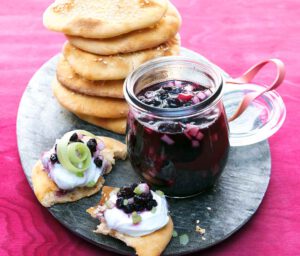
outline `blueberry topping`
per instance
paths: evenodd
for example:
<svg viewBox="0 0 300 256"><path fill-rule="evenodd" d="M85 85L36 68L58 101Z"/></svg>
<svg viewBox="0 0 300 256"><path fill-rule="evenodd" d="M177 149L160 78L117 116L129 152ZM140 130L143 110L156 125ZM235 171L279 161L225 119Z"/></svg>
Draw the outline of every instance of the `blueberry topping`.
<svg viewBox="0 0 300 256"><path fill-rule="evenodd" d="M147 201L147 199L143 197L139 196L135 196L134 199L134 203L138 205L145 205L145 204Z"/></svg>
<svg viewBox="0 0 300 256"><path fill-rule="evenodd" d="M135 211L139 211L137 212L142 211L146 208L142 205L140 204L135 204L134 207Z"/></svg>
<svg viewBox="0 0 300 256"><path fill-rule="evenodd" d="M90 139L87 143L87 145L92 155L96 150L97 148L97 143L96 139L92 138L94 139Z"/></svg>
<svg viewBox="0 0 300 256"><path fill-rule="evenodd" d="M140 196L140 197L148 199L148 200L153 198L153 197L152 193L142 193Z"/></svg>
<svg viewBox="0 0 300 256"><path fill-rule="evenodd" d="M57 154L53 153L52 155L51 153L50 160L52 164L54 164L59 161L58 160Z"/></svg>
<svg viewBox="0 0 300 256"><path fill-rule="evenodd" d="M123 205L124 199L122 198L118 198L116 202L116 204L117 208L121 209Z"/></svg>
<svg viewBox="0 0 300 256"><path fill-rule="evenodd" d="M97 156L94 160L95 165L100 168L102 167L102 165L103 161L98 157Z"/></svg>
<svg viewBox="0 0 300 256"><path fill-rule="evenodd" d="M145 211L146 210L151 212L152 208L157 206L157 202L153 199L153 196L149 189L149 186L145 183L141 183L139 184L132 184L131 186L127 186L120 188L119 192L117 194L116 207L121 210L122 210L127 214L134 212L134 211L139 212ZM144 189L145 192L136 194L134 191L139 188L140 189Z"/></svg>
<svg viewBox="0 0 300 256"><path fill-rule="evenodd" d="M122 197L126 199L130 198L134 196L133 189L130 187L125 187L121 188L117 195L118 197Z"/></svg>
<svg viewBox="0 0 300 256"><path fill-rule="evenodd" d="M134 207L133 204L126 204L128 205L124 205L122 208L124 212L128 214L133 212L134 211Z"/></svg>
<svg viewBox="0 0 300 256"><path fill-rule="evenodd" d="M153 199L149 200L151 201L148 201L146 206L147 210L151 210L152 208L157 206L157 202Z"/></svg>
<svg viewBox="0 0 300 256"><path fill-rule="evenodd" d="M77 142L78 141L78 137L77 133L74 133L70 138L70 142Z"/></svg>

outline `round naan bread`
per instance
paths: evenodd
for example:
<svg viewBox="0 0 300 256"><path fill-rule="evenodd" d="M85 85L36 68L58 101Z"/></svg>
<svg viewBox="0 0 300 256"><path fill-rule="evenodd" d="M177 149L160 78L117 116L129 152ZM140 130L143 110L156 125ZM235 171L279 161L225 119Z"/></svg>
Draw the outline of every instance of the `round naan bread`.
<svg viewBox="0 0 300 256"><path fill-rule="evenodd" d="M128 33L132 31L149 27L157 23L165 14L168 6L168 0L57 0L47 8L43 17L43 22L46 27L51 30L67 34L89 38L109 38Z"/></svg>
<svg viewBox="0 0 300 256"><path fill-rule="evenodd" d="M138 51L147 49L152 48L161 44L167 41L171 38L175 36L179 29L181 25L181 19L180 15L175 7L171 4L169 4L168 10L165 16L156 24L148 28L140 30L134 31L130 33L111 38L105 39L91 39L80 37L70 36L66 35L70 43L74 46L85 51L96 54L103 55L111 55L121 53L126 53Z"/></svg>
<svg viewBox="0 0 300 256"><path fill-rule="evenodd" d="M123 118L127 117L128 112L129 108L125 100L109 98L88 96L86 95L76 93L66 88L57 81L57 79L54 79L52 85L52 90L54 95L60 104L66 109L73 113L86 115L93 116L101 118Z"/></svg>
<svg viewBox="0 0 300 256"><path fill-rule="evenodd" d="M122 54L107 56L101 55L97 55L83 51L73 46L68 42L64 45L63 50L63 54L70 65L75 72L81 76L89 80L117 80L126 78L128 74L145 62L158 57L174 55L179 55L180 49L180 40L178 35L165 43L160 45L157 47L146 50L136 52L132 53Z"/></svg>
<svg viewBox="0 0 300 256"><path fill-rule="evenodd" d="M69 64L63 56L61 56L57 65L57 69L56 76L58 81L65 87L77 93L93 96L103 97L118 98L124 98L123 93L123 86L124 80L116 80L100 81L102 80L96 81L88 80L76 74Z"/></svg>

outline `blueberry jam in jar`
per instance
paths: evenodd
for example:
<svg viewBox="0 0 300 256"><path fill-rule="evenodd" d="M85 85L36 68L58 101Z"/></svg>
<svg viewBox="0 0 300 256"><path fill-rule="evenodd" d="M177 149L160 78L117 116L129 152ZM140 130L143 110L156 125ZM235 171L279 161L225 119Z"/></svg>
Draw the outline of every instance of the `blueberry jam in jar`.
<svg viewBox="0 0 300 256"><path fill-rule="evenodd" d="M222 77L213 68L182 57L165 57L146 63L135 71L126 79L124 91L125 97L130 107L127 126L127 142L129 158L134 169L151 185L165 192L167 196L180 197L185 197L194 195L204 191L213 186L222 172L226 163L229 149L229 134L226 116L221 98L223 83Z"/></svg>

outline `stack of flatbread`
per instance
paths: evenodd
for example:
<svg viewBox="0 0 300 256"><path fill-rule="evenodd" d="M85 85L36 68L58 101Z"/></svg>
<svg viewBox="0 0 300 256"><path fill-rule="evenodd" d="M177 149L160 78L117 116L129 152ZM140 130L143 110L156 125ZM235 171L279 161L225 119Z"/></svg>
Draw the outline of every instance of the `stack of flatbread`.
<svg viewBox="0 0 300 256"><path fill-rule="evenodd" d="M123 97L123 82L127 75L144 62L162 56L179 55L180 41L178 33L181 23L181 18L175 7L167 0L57 0L48 7L44 14L43 20L46 27L51 30L64 33L68 40L63 47L62 54L58 63L56 78L52 86L54 94L61 105L82 119L88 122L118 133L125 134L128 106Z"/></svg>

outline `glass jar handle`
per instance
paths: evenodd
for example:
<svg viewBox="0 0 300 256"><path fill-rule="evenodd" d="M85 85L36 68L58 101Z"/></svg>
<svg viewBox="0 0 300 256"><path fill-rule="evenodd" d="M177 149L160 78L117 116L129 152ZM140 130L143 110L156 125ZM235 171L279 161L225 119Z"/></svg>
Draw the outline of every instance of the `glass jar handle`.
<svg viewBox="0 0 300 256"><path fill-rule="evenodd" d="M281 60L277 59L270 59L262 61L261 62L253 66L240 77L232 79L227 80L225 84L246 84L251 82L251 81L256 75L266 64L271 63L275 64L277 71L276 77L272 84L270 86L262 87L262 90L258 92L253 92L246 94L240 103L236 111L235 112L228 120L230 122L234 120L240 116L247 108L252 101L266 92L276 89L282 82L284 80L285 74L285 68L284 64Z"/></svg>

